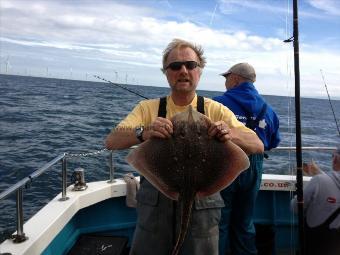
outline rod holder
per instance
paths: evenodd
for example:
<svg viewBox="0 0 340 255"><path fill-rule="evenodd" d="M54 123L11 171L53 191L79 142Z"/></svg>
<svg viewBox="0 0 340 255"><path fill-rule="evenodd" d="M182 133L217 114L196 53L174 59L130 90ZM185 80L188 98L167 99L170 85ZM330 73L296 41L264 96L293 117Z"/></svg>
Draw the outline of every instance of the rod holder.
<svg viewBox="0 0 340 255"><path fill-rule="evenodd" d="M67 182L67 165L66 154L65 154L62 160L62 197L58 200L61 201L65 201L69 199L66 195L68 194L66 194Z"/></svg>
<svg viewBox="0 0 340 255"><path fill-rule="evenodd" d="M73 191L82 191L86 190L88 186L87 185L85 181L85 172L83 168L79 167L75 169L72 175L72 181L74 184Z"/></svg>
<svg viewBox="0 0 340 255"><path fill-rule="evenodd" d="M13 242L16 243L20 243L25 241L28 239L23 231L23 196L22 187L20 187L16 192L16 206L17 224L17 234L13 235L12 236Z"/></svg>
<svg viewBox="0 0 340 255"><path fill-rule="evenodd" d="M114 179L114 172L113 157L113 152L111 149L109 156L109 166L110 178L108 182L108 183L112 183L117 182Z"/></svg>

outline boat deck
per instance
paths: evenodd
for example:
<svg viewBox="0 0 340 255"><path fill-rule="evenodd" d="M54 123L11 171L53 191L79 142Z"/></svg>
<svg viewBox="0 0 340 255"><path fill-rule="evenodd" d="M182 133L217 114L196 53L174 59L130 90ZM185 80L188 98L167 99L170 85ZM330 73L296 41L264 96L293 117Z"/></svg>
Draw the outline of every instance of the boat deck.
<svg viewBox="0 0 340 255"><path fill-rule="evenodd" d="M65 251L60 251L61 244L66 247L72 247L78 237L81 233L104 232L108 233L111 232L116 235L128 236L131 240L136 219L136 212L134 208L128 208L125 206L126 184L122 179L116 179L114 183L110 183L103 181L88 183L88 188L84 191L73 191L71 185L67 190L67 196L69 199L60 202L61 194L57 196L28 221L24 226L24 233L29 237L28 240L22 243L13 245L12 240L6 240L0 247L0 252L9 252L13 254L64 254ZM276 231L276 240L280 240L276 245L278 249L295 246L295 240L286 237L292 235L292 228L295 228L296 223L289 209L289 204L292 194L295 189L295 176L283 175L272 175L264 174L262 179L261 188L256 206L255 217L255 224L268 225L280 228L280 231ZM311 177L304 177L304 181L308 182Z"/></svg>

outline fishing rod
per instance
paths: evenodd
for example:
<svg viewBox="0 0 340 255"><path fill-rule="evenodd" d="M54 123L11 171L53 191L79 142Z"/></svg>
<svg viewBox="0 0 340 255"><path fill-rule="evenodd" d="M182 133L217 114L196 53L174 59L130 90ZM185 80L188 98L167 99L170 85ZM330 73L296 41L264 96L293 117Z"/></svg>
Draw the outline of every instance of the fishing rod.
<svg viewBox="0 0 340 255"><path fill-rule="evenodd" d="M299 234L299 240L300 254L305 255L305 242L304 219L304 214L303 183L302 158L302 147L301 128L300 91L300 77L299 54L299 42L298 19L298 0L293 0L293 32L294 60L295 84L295 104L296 126L296 158L297 168L296 179L297 183L296 187L297 189L298 215L299 226L298 230Z"/></svg>
<svg viewBox="0 0 340 255"><path fill-rule="evenodd" d="M320 68L320 72L322 76L322 77L326 90L328 97L328 98L331 108L335 122L335 123L337 127L339 137L340 135L340 131L336 117L335 113L331 100L328 90L327 85L325 81L323 73L321 69Z"/></svg>
<svg viewBox="0 0 340 255"><path fill-rule="evenodd" d="M304 219L304 214L303 183L302 158L302 150L301 127L301 114L300 105L301 107L300 98L300 77L299 54L299 43L298 20L298 0L293 0L293 36L288 39L284 40L284 42L293 42L294 54L295 92L295 106L296 128L296 164L297 168L296 175L296 190L297 198L298 220L299 246L300 250L299 254L305 255L305 242Z"/></svg>
<svg viewBox="0 0 340 255"><path fill-rule="evenodd" d="M303 187L303 182L302 159L302 147L301 128L300 91L300 77L299 54L299 43L298 20L298 0L293 0L293 32L294 60L295 84L295 103L296 125L296 159L297 167L296 180L298 211L298 217L299 225L298 229L299 237L299 246L301 255L305 255L305 243L304 210Z"/></svg>
<svg viewBox="0 0 340 255"><path fill-rule="evenodd" d="M102 80L111 84L119 87L132 93L141 97L145 99L150 99L130 89L126 88L126 87L116 83L111 82L111 81L101 77L97 75L92 75L96 78Z"/></svg>

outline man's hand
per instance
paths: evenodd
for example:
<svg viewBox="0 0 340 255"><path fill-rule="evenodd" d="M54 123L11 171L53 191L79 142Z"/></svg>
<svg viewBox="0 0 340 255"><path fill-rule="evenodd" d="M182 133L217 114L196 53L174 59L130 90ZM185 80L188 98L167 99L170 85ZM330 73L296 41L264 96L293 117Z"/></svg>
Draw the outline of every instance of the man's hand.
<svg viewBox="0 0 340 255"><path fill-rule="evenodd" d="M218 139L222 142L225 142L232 139L231 130L228 126L224 121L218 121L214 123L211 123L211 125L208 130L208 135L212 137L216 137Z"/></svg>
<svg viewBox="0 0 340 255"><path fill-rule="evenodd" d="M145 130L143 134L143 139L145 140L149 139L153 137L162 138L167 139L165 138L170 138L173 132L173 125L171 121L165 118L159 117L158 116L152 124L151 122L151 125L145 128Z"/></svg>

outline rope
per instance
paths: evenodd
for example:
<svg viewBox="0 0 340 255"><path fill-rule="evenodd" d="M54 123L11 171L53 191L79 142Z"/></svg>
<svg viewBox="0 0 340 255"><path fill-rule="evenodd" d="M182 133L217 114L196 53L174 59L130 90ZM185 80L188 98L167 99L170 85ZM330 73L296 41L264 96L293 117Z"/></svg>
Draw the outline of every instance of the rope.
<svg viewBox="0 0 340 255"><path fill-rule="evenodd" d="M83 157L85 157L97 155L107 151L109 150L105 148L101 149L96 151L80 153L65 153L66 158Z"/></svg>

